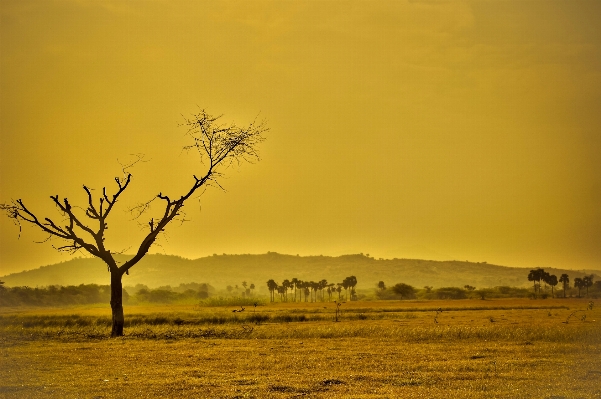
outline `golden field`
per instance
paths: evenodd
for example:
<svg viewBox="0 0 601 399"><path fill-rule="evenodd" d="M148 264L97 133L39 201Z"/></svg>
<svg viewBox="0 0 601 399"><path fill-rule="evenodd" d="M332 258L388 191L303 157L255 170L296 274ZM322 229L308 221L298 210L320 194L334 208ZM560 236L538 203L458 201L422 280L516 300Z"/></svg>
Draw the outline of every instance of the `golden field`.
<svg viewBox="0 0 601 399"><path fill-rule="evenodd" d="M121 398L154 397L282 398L295 397L338 398L601 398L601 304L594 304L591 310L587 299L409 301L344 302L339 322L334 322L335 303L274 303L233 313L234 307L201 307L193 305L126 306L126 337L110 340L110 310L108 305L57 309L1 309L0 316L0 398Z"/></svg>

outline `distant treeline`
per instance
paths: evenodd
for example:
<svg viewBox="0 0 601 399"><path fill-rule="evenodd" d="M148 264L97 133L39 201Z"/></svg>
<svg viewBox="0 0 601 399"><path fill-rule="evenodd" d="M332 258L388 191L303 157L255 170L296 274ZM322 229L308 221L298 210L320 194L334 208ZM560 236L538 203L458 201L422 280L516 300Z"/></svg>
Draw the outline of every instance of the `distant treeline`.
<svg viewBox="0 0 601 399"><path fill-rule="evenodd" d="M410 285L402 283L398 283L391 287L387 287L383 281L379 281L376 293L376 298L383 300L392 300L415 299L425 300L440 299L476 299L509 298L542 298L553 297L553 293L552 289L538 289L537 294L533 293L531 289L506 286L498 286L493 288L475 289L477 288L466 284L463 288L457 287L448 287L434 288L430 286L426 286L421 289L416 288ZM586 294L593 298L598 298L601 294L601 284L597 284ZM581 296L578 291L568 292L568 296ZM555 291L555 297L564 297L563 293L560 295Z"/></svg>
<svg viewBox="0 0 601 399"><path fill-rule="evenodd" d="M407 284L398 283L388 288L382 280L378 283L375 295L355 294L354 285L357 279L347 278L345 284L327 284L324 279L321 284L304 283L296 279L294 283L277 285L270 296L273 302L275 290L279 293L281 301L291 300L308 301L328 301L349 299L342 290L346 288L350 291L350 298L365 300L394 300L417 299L423 300L444 299L540 298L553 297L552 287L537 287L536 295L532 289L503 286L481 289L468 285L462 287L447 287L435 288L428 286L419 289ZM0 280L0 306L6 307L21 306L63 306L110 303L110 285L82 284L77 286L19 287L6 288ZM220 296L215 294L215 290L211 285L203 283L187 283L177 287L163 286L153 290L142 284L126 287L123 291L123 301L127 304L160 303L194 303L206 306L226 306L251 305L255 303L263 303L261 297L248 296L244 297ZM567 289L566 296L574 297L584 295L594 298L601 298L601 284L597 282L581 293L579 287ZM555 292L555 297L564 297L564 292ZM299 291L298 297L294 291ZM286 297L290 291L291 297Z"/></svg>
<svg viewBox="0 0 601 399"><path fill-rule="evenodd" d="M466 299L475 298L479 299L494 298L526 298L531 294L528 289L515 287L503 286L492 288L480 289L478 290L474 287L467 285L462 288L458 287L448 287L434 288L429 286L419 289L407 284L399 283L391 287L386 287L385 283L380 281L376 295L378 299L388 300L401 299L420 299L424 300L443 299Z"/></svg>
<svg viewBox="0 0 601 399"><path fill-rule="evenodd" d="M54 306L75 305L99 303L109 303L111 294L110 286L106 285L102 286L93 284L85 285L84 284L77 286L51 286L39 288L33 288L25 286L11 288L0 286L0 306ZM123 294L124 303L129 300L129 296L125 290Z"/></svg>
<svg viewBox="0 0 601 399"><path fill-rule="evenodd" d="M79 305L101 303L109 303L111 294L110 285L83 284L76 286L53 286L32 288L28 286L7 288L0 281L0 306L58 306ZM174 288L164 286L157 289L150 289L144 285L138 285L123 290L123 303L155 303L194 302L207 298L215 289L208 284L190 283ZM127 291L129 289L132 294Z"/></svg>

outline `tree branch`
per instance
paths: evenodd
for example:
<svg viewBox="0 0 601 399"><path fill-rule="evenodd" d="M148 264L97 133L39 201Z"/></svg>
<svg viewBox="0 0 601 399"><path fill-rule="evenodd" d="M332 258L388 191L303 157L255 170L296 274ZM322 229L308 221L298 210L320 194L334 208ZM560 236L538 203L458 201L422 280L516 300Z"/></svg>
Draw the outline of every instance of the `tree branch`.
<svg viewBox="0 0 601 399"><path fill-rule="evenodd" d="M193 174L194 181L189 190L176 200L171 200L169 196L158 193L157 198L165 201L165 209L160 220L156 221L152 218L149 224L150 232L143 240L133 258L123 264L120 268L124 273L139 261L148 251L158 236L172 220L176 218L187 200L200 188L212 181L221 188L215 177L220 175L219 168L229 160L238 162L258 160L259 158L256 146L264 140L263 134L269 130L263 121L257 125L256 120L244 129L233 124L226 126L217 123L221 116L214 117L202 110L191 118L185 118L184 125L188 127L187 134L192 137L194 143L183 148L187 150L196 149L202 161L207 160L207 169L200 179Z"/></svg>
<svg viewBox="0 0 601 399"><path fill-rule="evenodd" d="M125 178L115 178L118 188L115 194L109 196L105 187L98 199L98 206L94 206L94 199L91 189L84 185L83 188L87 195L88 207L83 211L89 219L98 220L98 231L94 230L82 222L75 213L67 198L60 201L58 195L50 197L59 210L68 218L68 224L62 227L49 218L44 218L42 223L36 215L27 208L20 199L7 204L0 204L0 209L19 226L21 233L21 223L25 222L36 226L51 237L62 238L70 243L55 248L60 251L74 252L83 249L106 262L111 272L125 273L144 257L156 240L158 235L163 232L169 223L182 215L182 209L188 199L192 197L197 190L215 185L222 188L217 179L222 176L219 170L229 167L232 163L251 162L259 159L257 147L264 139L263 134L269 130L263 122L257 124L256 120L247 127L241 128L234 124L226 125L218 123L221 116L214 117L203 110L189 118L184 118L184 125L188 128L187 133L192 139L192 144L184 147L184 150L194 149L198 152L201 162L207 167L203 174L193 175L194 180L189 188L177 199L173 200L160 192L154 199L133 208L129 212L137 211L138 217L148 210L155 198L165 201L165 208L160 218L151 218L149 223L150 231L141 242L135 255L129 260L119 267L113 258L111 252L104 247L104 233L108 226L106 221L117 201L130 184L132 175L126 170L142 160L143 156L138 155L138 159L129 165L121 165ZM78 235L79 230L86 232L94 239L95 245L88 242Z"/></svg>

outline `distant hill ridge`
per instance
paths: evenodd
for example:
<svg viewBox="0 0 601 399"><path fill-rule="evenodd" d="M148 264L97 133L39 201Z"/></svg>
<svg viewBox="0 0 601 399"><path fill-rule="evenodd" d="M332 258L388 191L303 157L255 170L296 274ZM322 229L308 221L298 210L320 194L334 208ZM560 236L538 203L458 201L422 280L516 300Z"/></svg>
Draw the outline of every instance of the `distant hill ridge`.
<svg viewBox="0 0 601 399"><path fill-rule="evenodd" d="M130 274L123 277L124 286L144 284L152 288L166 285L177 286L181 283L198 282L208 283L219 289L229 285L241 285L242 281L255 284L258 289L266 288L266 280L273 279L279 284L285 279L298 278L302 280L317 281L324 279L334 283L341 282L346 276L355 275L358 280L358 288L373 288L380 280L389 285L401 282L418 287L429 286L438 287L471 285L480 288L499 286L530 286L527 276L530 269L464 261L441 261L410 259L375 259L362 254L333 257L327 256L296 256L270 252L256 255L215 255L192 260L177 256L156 254L148 255L130 270ZM9 286L31 286L97 284L109 285L110 279L105 263L95 258L76 258L68 261L0 277ZM569 274L571 283L575 277L583 277L584 273L573 270L545 268L550 273L559 276L563 273ZM133 256L127 255L115 255L116 259L120 264ZM596 281L601 275L601 271L586 271L596 275Z"/></svg>

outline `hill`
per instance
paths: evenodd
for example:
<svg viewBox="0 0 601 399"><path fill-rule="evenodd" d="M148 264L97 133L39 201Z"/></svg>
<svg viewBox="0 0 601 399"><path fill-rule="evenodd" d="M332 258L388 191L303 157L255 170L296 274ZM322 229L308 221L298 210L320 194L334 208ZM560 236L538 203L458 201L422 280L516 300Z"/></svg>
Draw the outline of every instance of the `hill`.
<svg viewBox="0 0 601 399"><path fill-rule="evenodd" d="M470 285L481 288L505 285L512 286L530 286L527 276L530 269L461 261L440 261L409 259L376 259L360 254L335 257L323 256L295 256L270 252L259 255L216 255L192 260L172 255L148 255L122 278L125 286L143 284L153 287L168 285L176 286L181 283L196 282L208 283L219 289L229 285L240 285L242 281L253 283L261 290L266 288L266 281L271 278L280 283L285 279L297 278L304 280L340 282L347 276L355 275L359 281L358 288L373 288L381 279L388 285L403 282L417 287L430 286L437 287ZM31 286L97 284L109 284L109 275L103 261L90 258L77 258L68 261L18 273L9 274L0 278L8 286ZM584 273L571 270L544 268L549 272L558 276L567 272L572 282L575 277L583 277ZM132 256L116 255L117 262L124 262ZM601 275L601 271L590 271L597 276L596 281Z"/></svg>

